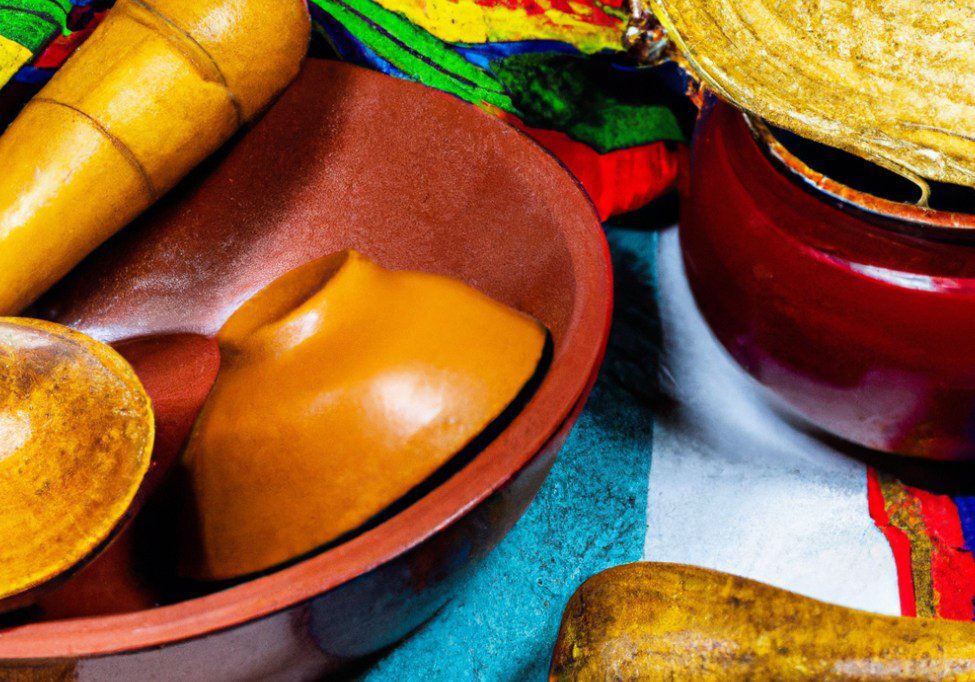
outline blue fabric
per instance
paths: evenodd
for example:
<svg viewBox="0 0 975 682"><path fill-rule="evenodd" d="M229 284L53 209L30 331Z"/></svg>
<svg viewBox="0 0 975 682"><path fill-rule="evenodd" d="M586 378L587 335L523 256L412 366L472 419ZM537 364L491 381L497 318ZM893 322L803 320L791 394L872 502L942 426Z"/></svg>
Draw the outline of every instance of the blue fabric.
<svg viewBox="0 0 975 682"><path fill-rule="evenodd" d="M56 71L53 69L42 69L27 65L22 67L14 76L12 80L16 82L42 85L47 83L53 76Z"/></svg>
<svg viewBox="0 0 975 682"><path fill-rule="evenodd" d="M469 61L484 69L490 69L493 61L518 54L554 52L568 54L581 54L575 47L564 42L553 40L527 40L523 41L503 42L489 42L475 45L459 44L455 45L455 49Z"/></svg>
<svg viewBox="0 0 975 682"><path fill-rule="evenodd" d="M402 79L412 80L408 75L381 57L374 51L358 40L338 21L316 4L309 2L309 8L315 27L315 31L330 45L341 60L355 64L366 66L382 73Z"/></svg>
<svg viewBox="0 0 975 682"><path fill-rule="evenodd" d="M435 618L361 676L371 682L386 681L545 680L564 605L581 582L605 568L641 559L646 531L647 482L649 474L658 326L653 289L656 235L651 232L608 227L616 277L616 310L606 362L587 406L535 501L497 549L476 569L451 602Z"/></svg>
<svg viewBox="0 0 975 682"><path fill-rule="evenodd" d="M975 497L962 495L964 496L955 496L953 499L956 505L963 533L966 548L970 551L975 551Z"/></svg>

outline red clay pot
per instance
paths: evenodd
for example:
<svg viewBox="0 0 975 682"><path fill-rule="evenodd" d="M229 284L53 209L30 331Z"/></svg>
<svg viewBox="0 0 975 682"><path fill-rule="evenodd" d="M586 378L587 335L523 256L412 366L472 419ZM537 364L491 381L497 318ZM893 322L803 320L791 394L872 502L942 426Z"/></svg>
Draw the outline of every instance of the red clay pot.
<svg viewBox="0 0 975 682"><path fill-rule="evenodd" d="M605 239L590 202L558 162L517 131L450 96L410 83L341 64L311 60L297 82L256 127L178 189L164 203L89 258L38 306L38 311L107 341L188 332L210 337L239 304L277 276L306 261L340 249L354 248L386 267L427 270L457 277L542 321L553 335L552 365L526 407L480 454L431 492L391 518L343 544L284 569L204 597L127 614L29 624L0 631L0 670L29 667L51 674L67 671L85 679L140 679L150 672L177 679L314 678L395 642L430 617L444 603L463 574L507 533L537 491L586 399L604 352L611 306L611 272Z"/></svg>
<svg viewBox="0 0 975 682"><path fill-rule="evenodd" d="M739 111L718 102L704 109L695 133L688 186L682 201L680 237L689 280L702 314L721 343L740 365L799 415L825 431L862 446L883 451L939 459L961 459L975 457L975 232L975 217L885 201L851 190L816 174L780 146L758 139Z"/></svg>

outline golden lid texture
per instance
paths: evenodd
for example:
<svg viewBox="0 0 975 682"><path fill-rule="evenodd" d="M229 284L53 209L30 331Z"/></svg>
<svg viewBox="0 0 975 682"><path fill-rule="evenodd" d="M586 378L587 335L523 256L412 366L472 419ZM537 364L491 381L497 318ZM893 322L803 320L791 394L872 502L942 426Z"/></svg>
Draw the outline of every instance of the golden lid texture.
<svg viewBox="0 0 975 682"><path fill-rule="evenodd" d="M908 177L975 186L975 6L969 2L918 3L912 0L649 0L651 8L695 73L720 96L767 121L805 137L860 156Z"/></svg>

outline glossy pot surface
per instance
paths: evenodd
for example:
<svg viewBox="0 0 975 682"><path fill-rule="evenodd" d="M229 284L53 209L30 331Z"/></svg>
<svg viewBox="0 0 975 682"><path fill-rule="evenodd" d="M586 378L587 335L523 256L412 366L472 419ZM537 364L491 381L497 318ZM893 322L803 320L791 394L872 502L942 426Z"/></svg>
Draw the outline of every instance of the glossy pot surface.
<svg viewBox="0 0 975 682"><path fill-rule="evenodd" d="M880 201L839 187L763 141L737 109L715 101L704 108L696 130L689 177L682 202L680 237L689 280L698 305L717 338L746 371L810 423L843 439L875 450L940 459L961 459L975 457L975 246L972 217Z"/></svg>

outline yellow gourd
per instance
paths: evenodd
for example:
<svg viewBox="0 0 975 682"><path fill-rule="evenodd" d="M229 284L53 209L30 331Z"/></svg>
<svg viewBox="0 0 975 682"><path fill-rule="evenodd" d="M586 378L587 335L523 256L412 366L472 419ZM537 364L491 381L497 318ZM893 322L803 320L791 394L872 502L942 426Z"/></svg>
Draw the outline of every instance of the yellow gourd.
<svg viewBox="0 0 975 682"><path fill-rule="evenodd" d="M633 563L604 571L585 582L567 604L554 654L550 676L553 681L574 680L970 680L975 679L975 623L881 616L825 603L758 582L702 568L666 563Z"/></svg>

